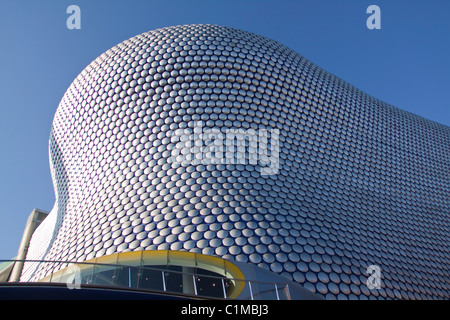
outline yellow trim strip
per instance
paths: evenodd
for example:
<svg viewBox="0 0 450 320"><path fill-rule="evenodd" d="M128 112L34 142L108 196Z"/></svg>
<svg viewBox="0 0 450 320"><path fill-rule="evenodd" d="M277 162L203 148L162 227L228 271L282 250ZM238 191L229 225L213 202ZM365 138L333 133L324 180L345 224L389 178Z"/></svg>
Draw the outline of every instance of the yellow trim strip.
<svg viewBox="0 0 450 320"><path fill-rule="evenodd" d="M110 264L115 265L138 266L145 265L149 266L164 265L172 265L190 267L195 267L217 273L231 280L234 285L234 289L227 298L234 299L243 291L245 284L245 277L241 270L229 261L219 257L184 251L162 250L153 250L151 251L136 251L117 253L88 260L78 264L74 263L74 265L78 265L82 271L87 272L94 267L88 263L97 264ZM40 282L55 282L55 279L60 279L72 269L73 265L58 271L38 281Z"/></svg>

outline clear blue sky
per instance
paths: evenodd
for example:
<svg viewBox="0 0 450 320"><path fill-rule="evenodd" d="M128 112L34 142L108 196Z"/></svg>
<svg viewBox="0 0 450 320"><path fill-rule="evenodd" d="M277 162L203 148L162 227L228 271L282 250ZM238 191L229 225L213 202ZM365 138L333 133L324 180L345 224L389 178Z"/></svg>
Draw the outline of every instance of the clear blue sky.
<svg viewBox="0 0 450 320"><path fill-rule="evenodd" d="M326 70L349 82L369 94L400 108L450 126L450 1L446 0L305 0L233 0L223 1L201 0L94 1L0 0L0 142L2 153L0 160L0 259L13 258L16 254L27 218L33 208L52 210L54 196L48 161L48 139L53 116L61 98L72 81L89 63L106 50L128 38L152 29L182 24L205 23L231 26L272 38L286 45ZM376 3L381 9L381 30L369 30L366 26L366 7ZM67 8L71 3L81 7L81 30L70 30L66 28Z"/></svg>

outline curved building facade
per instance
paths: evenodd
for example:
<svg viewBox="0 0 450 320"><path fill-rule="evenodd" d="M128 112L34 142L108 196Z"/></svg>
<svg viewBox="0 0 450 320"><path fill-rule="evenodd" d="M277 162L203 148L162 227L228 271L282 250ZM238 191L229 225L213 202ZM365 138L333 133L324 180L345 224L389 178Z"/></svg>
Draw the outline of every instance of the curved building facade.
<svg viewBox="0 0 450 320"><path fill-rule="evenodd" d="M84 261L120 253L157 250L197 253L255 266L283 277L327 299L441 299L450 297L450 128L401 110L368 95L317 66L285 46L267 38L232 28L212 25L188 25L165 28L144 33L119 44L98 57L71 84L57 109L52 126L49 147L50 163L56 198L54 208L33 234L27 256L29 260ZM25 263L21 281L37 281L58 270L54 265ZM380 283L371 281L379 274Z"/></svg>

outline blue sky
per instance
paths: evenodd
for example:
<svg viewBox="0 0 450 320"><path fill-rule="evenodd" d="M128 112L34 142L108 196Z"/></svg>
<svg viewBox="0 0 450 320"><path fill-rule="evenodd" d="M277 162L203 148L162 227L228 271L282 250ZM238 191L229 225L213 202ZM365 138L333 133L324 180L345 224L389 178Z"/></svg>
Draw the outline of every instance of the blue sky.
<svg viewBox="0 0 450 320"><path fill-rule="evenodd" d="M54 196L48 161L48 141L52 120L60 99L76 76L95 58L113 46L131 37L149 30L175 25L201 23L225 25L256 33L281 42L321 67L354 85L365 92L400 108L450 126L450 0L290 0L230 0L226 1L200 0L128 0L92 1L0 0L0 137L2 154L0 161L0 259L13 258L16 254L27 218L33 208L52 210ZM381 8L381 30L370 30L366 27L367 7L373 3ZM74 4L81 8L81 30L70 30L66 28L67 7Z"/></svg>

